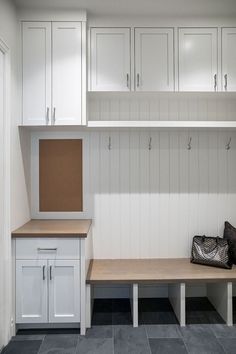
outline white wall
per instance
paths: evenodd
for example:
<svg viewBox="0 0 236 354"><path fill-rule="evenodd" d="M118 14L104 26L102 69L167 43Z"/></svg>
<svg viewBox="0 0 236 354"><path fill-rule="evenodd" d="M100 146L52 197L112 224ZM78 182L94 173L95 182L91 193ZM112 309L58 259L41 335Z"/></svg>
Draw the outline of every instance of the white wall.
<svg viewBox="0 0 236 354"><path fill-rule="evenodd" d="M20 83L18 65L18 48L19 38L17 38L18 32L18 27L15 8L10 0L0 0L0 38L6 43L10 50L10 70L11 74L10 91L10 116L11 120L10 125L10 185L11 192L10 201L11 208L10 213L10 226L11 230L28 220L30 214L25 182L23 165L18 127L19 121L19 93L18 89ZM1 239L1 248L6 250L2 256L4 260L4 271L0 280L1 285L5 290L3 294L4 298L0 300L0 306L4 308L4 316L0 318L1 334L2 334L0 346L7 343L13 332L13 326L11 326L11 319L13 315L13 298L12 294L11 241L10 229L9 228L6 240L3 245L4 235L0 235Z"/></svg>

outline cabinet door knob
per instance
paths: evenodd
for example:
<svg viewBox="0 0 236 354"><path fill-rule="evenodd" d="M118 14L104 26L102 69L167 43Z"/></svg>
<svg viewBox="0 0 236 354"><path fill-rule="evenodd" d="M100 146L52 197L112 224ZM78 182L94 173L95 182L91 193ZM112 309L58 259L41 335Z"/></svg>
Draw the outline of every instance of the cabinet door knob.
<svg viewBox="0 0 236 354"><path fill-rule="evenodd" d="M227 91L228 80L227 75L226 73L224 76L225 83L224 86L225 91Z"/></svg>
<svg viewBox="0 0 236 354"><path fill-rule="evenodd" d="M214 89L216 92L217 86L217 74L215 74L214 77Z"/></svg>

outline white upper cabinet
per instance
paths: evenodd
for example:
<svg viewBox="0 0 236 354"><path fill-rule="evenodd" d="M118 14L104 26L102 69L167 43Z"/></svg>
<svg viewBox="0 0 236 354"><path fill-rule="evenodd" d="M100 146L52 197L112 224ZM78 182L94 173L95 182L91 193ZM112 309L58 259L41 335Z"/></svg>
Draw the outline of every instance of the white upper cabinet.
<svg viewBox="0 0 236 354"><path fill-rule="evenodd" d="M81 50L81 23L77 22L67 22L69 23L61 22L54 22L52 25L52 36L53 40L52 47L52 123L59 125L77 125L81 124L81 73L82 75L81 64L82 55Z"/></svg>
<svg viewBox="0 0 236 354"><path fill-rule="evenodd" d="M24 22L23 27L23 125L78 125L82 124L82 87L87 86L82 81L82 35L81 22Z"/></svg>
<svg viewBox="0 0 236 354"><path fill-rule="evenodd" d="M90 61L91 87L92 91L130 91L130 28L92 28L91 31L91 63Z"/></svg>
<svg viewBox="0 0 236 354"><path fill-rule="evenodd" d="M225 91L236 91L236 28L223 28L222 31L222 90Z"/></svg>
<svg viewBox="0 0 236 354"><path fill-rule="evenodd" d="M218 91L217 59L217 28L181 28L179 31L179 91Z"/></svg>
<svg viewBox="0 0 236 354"><path fill-rule="evenodd" d="M51 118L51 24L48 22L24 22L22 30L23 38L22 40L23 50L23 121L24 125L41 125L50 124Z"/></svg>
<svg viewBox="0 0 236 354"><path fill-rule="evenodd" d="M167 28L135 28L135 89L138 91L174 91L174 56L173 29Z"/></svg>

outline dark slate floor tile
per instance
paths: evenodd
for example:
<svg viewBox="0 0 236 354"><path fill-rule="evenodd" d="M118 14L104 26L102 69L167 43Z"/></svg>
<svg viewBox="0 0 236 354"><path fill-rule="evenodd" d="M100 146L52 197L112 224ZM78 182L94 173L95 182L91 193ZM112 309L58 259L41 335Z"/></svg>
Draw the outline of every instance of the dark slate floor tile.
<svg viewBox="0 0 236 354"><path fill-rule="evenodd" d="M181 336L180 330L179 329L179 325L147 325L145 326L148 338L180 338Z"/></svg>
<svg viewBox="0 0 236 354"><path fill-rule="evenodd" d="M225 353L228 354L235 354L236 352L236 340L235 338L231 338L225 339L227 338L221 338L220 342L223 348Z"/></svg>
<svg viewBox="0 0 236 354"><path fill-rule="evenodd" d="M94 326L86 331L86 338L104 338L102 339L112 338L113 336L113 328L110 324L110 326Z"/></svg>
<svg viewBox="0 0 236 354"><path fill-rule="evenodd" d="M149 339L149 342L152 354L187 354L187 351L184 343L182 339L165 339L161 338L163 339Z"/></svg>
<svg viewBox="0 0 236 354"><path fill-rule="evenodd" d="M213 306L210 302L206 297L198 297L196 298L186 298L186 323L189 324L224 324L224 322L220 315L217 312Z"/></svg>
<svg viewBox="0 0 236 354"><path fill-rule="evenodd" d="M139 311L142 312L169 312L173 311L172 308L172 307L168 298L142 298L140 299L139 300Z"/></svg>
<svg viewBox="0 0 236 354"><path fill-rule="evenodd" d="M37 341L27 340L25 341L11 341L8 345L3 351L4 354L37 354L42 343L42 341Z"/></svg>
<svg viewBox="0 0 236 354"><path fill-rule="evenodd" d="M188 353L193 354L220 354L224 353L223 349L212 331L211 326L207 325L191 325L184 327L180 328L181 333L188 352Z"/></svg>
<svg viewBox="0 0 236 354"><path fill-rule="evenodd" d="M178 324L178 321L174 313L175 312L140 312L139 315L139 323L142 324Z"/></svg>
<svg viewBox="0 0 236 354"><path fill-rule="evenodd" d="M111 299L95 299L94 301L93 310L96 314L97 312L101 313L101 312L103 313L112 312L112 304L113 300Z"/></svg>
<svg viewBox="0 0 236 354"><path fill-rule="evenodd" d="M112 324L115 325L131 325L132 323L132 319L131 312L116 312L112 313Z"/></svg>
<svg viewBox="0 0 236 354"><path fill-rule="evenodd" d="M44 340L45 336L45 334L36 334L34 335L17 335L11 338L11 341L20 341L33 340L37 340L41 341Z"/></svg>
<svg viewBox="0 0 236 354"><path fill-rule="evenodd" d="M205 311L213 311L215 310L213 306L207 297L200 297L188 298L187 296L186 301L186 310L189 311L200 311L198 310Z"/></svg>
<svg viewBox="0 0 236 354"><path fill-rule="evenodd" d="M117 354L150 354L150 349L146 333L144 326L139 326L138 328L134 328L131 326L114 326L114 353Z"/></svg>
<svg viewBox="0 0 236 354"><path fill-rule="evenodd" d="M212 325L211 328L213 332L217 338L235 338L236 340L236 327L234 326L230 326L219 324L214 324L216 325ZM235 351L236 353L236 350Z"/></svg>
<svg viewBox="0 0 236 354"><path fill-rule="evenodd" d="M88 338L80 338L76 349L76 354L113 354L114 352L114 346L113 339L106 339L98 338L94 339Z"/></svg>
<svg viewBox="0 0 236 354"><path fill-rule="evenodd" d="M39 354L74 354L78 342L79 336L77 335L47 335L44 340L40 349Z"/></svg>
<svg viewBox="0 0 236 354"><path fill-rule="evenodd" d="M107 325L112 325L112 312L93 312L92 319L92 326Z"/></svg>
<svg viewBox="0 0 236 354"><path fill-rule="evenodd" d="M118 313L121 312L131 312L130 300L128 299L113 299L112 302L112 312Z"/></svg>

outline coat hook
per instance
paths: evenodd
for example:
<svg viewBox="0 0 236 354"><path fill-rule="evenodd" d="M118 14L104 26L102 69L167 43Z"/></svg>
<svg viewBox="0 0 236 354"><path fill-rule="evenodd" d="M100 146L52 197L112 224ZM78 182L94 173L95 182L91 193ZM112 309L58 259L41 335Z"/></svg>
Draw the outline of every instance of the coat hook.
<svg viewBox="0 0 236 354"><path fill-rule="evenodd" d="M152 137L150 137L149 140L149 144L148 149L151 150L152 148Z"/></svg>
<svg viewBox="0 0 236 354"><path fill-rule="evenodd" d="M230 150L231 146L231 136L227 144L226 145L226 150Z"/></svg>
<svg viewBox="0 0 236 354"><path fill-rule="evenodd" d="M190 137L189 140L187 147L188 150L191 150L192 148L192 137Z"/></svg>
<svg viewBox="0 0 236 354"><path fill-rule="evenodd" d="M111 137L109 136L108 149L109 150L111 150L112 146L111 145Z"/></svg>

